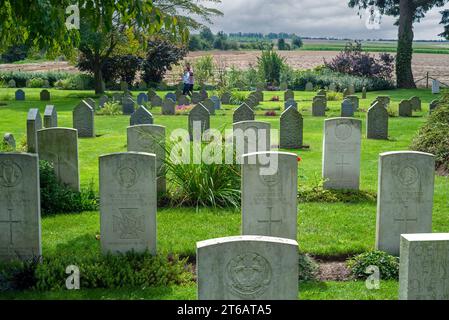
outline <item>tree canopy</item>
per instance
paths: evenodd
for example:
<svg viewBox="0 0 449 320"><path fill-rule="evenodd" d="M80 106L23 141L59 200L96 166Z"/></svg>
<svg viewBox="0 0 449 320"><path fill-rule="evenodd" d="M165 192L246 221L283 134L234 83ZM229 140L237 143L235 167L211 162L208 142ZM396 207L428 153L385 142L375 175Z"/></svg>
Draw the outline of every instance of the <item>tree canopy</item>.
<svg viewBox="0 0 449 320"><path fill-rule="evenodd" d="M420 21L425 16L428 11L435 7L443 7L449 0L349 0L349 6L353 8L358 8L360 14L361 10L369 7L376 6L381 14L397 17L398 33L398 44L396 60L396 68L397 86L401 88L412 88L416 87L413 76L412 67L413 43L414 37L413 28L413 24ZM446 10L443 14L442 24L446 24L445 31L441 36L449 37L449 14Z"/></svg>

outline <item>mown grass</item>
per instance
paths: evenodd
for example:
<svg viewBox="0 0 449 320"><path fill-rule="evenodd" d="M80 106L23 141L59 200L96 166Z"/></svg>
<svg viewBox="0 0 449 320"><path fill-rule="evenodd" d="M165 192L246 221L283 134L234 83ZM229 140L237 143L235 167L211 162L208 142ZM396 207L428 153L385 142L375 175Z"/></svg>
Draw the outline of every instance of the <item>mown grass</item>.
<svg viewBox="0 0 449 320"><path fill-rule="evenodd" d="M375 201L362 201L350 204L338 203L300 203L298 209L298 243L302 251L322 257L342 257L374 249L376 206ZM194 258L196 241L240 234L240 213L234 210L202 208L160 208L157 215L158 229L158 250L163 253L176 253ZM416 113L413 118L390 118L390 139L386 141L367 140L364 133L362 144L361 189L372 192L377 192L377 166L379 153L388 151L407 150L414 135L427 118L429 102L436 98L427 90L396 90L380 92L369 92L367 100L361 100L360 110L355 116L363 121L365 131L366 110L377 95L390 95L392 99L392 109L396 111L400 101L416 95L423 99L423 111ZM76 255L99 254L99 241L95 239L100 229L98 211L72 215L62 215L44 218L42 223L43 255L55 255L62 252ZM71 112L81 98L93 96L89 91L67 91L51 90L53 100L49 103L38 101L39 89L26 89L27 102L13 102L14 89L0 89L0 102L7 104L0 107L0 133L12 132L18 142L24 137L26 130L26 116L29 108L39 108L42 114L46 104L54 104L58 111L60 126L72 127ZM98 190L98 157L103 154L126 151L126 129L129 123L129 116L96 116L95 121L97 137L92 139L79 139L81 185L87 187L92 180ZM322 142L324 118L311 117L312 92L295 92L304 120L304 139L311 149L302 151L291 151L301 156L303 160L299 165L300 176L298 182L301 188L311 188L319 184L321 175ZM302 291L303 299L397 299L396 283L387 284L385 290L366 292L362 283L341 283L307 284ZM129 298L186 299L195 297L195 289L166 289L152 289L147 292L136 290L114 291L94 291L71 293L43 293L42 297L64 298L67 294L70 299L98 298L113 299ZM446 232L449 228L449 202L448 198L449 182L445 177L436 177L433 228L434 232ZM169 133L178 128L187 128L188 121L187 116L161 116L159 108L152 110L156 124L165 125ZM211 126L220 129L232 127L232 106L223 106L224 110L212 117ZM283 92L266 92L263 108L275 108L283 106L283 102L268 102L274 95L283 99ZM280 112L274 117L264 117L265 111L258 111L256 120L271 122L273 129L278 129ZM328 118L339 116L340 101L329 102L330 111L326 114ZM28 297L40 298L36 293L29 293ZM26 298L28 293L17 296Z"/></svg>
<svg viewBox="0 0 449 320"><path fill-rule="evenodd" d="M32 291L18 292L0 293L0 299L11 300L196 300L196 286L193 282L190 286L178 286L159 288L107 290L100 289L69 291L39 292ZM398 286L396 282L392 281L381 281L379 290L371 290L367 289L364 282L358 281L356 282L315 282L301 283L298 296L298 300L396 300L398 296Z"/></svg>

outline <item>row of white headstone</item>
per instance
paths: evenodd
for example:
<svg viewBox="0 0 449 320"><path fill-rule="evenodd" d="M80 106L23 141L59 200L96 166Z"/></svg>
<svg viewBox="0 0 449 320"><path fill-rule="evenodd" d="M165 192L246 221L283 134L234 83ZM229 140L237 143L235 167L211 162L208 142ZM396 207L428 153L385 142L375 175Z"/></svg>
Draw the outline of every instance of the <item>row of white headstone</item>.
<svg viewBox="0 0 449 320"><path fill-rule="evenodd" d="M242 169L242 236L209 240L197 243L198 298L203 299L296 299L298 291L297 199L297 160L295 154L272 152L245 154ZM445 270L449 261L449 235L407 235L407 233L431 233L431 212L433 189L433 155L405 152L381 154L379 170L378 231L376 235L377 248L394 254L398 252L401 235L401 263L400 298L443 298L449 295ZM112 253L134 251L156 253L157 170L155 154L130 152L100 156L101 246L104 253ZM38 156L29 154L0 154L1 245L0 252L1 261L16 258L25 259L41 255ZM274 160L278 166L274 174L265 174L263 170L269 170Z"/></svg>

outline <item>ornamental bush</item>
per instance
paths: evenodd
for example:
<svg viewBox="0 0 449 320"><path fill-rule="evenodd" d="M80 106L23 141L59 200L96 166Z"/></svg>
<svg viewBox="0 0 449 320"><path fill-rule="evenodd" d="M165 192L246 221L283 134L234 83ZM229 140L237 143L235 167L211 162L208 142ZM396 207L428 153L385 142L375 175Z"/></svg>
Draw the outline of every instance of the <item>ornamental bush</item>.
<svg viewBox="0 0 449 320"><path fill-rule="evenodd" d="M372 56L371 54L362 52L362 46L360 42L356 41L355 43L349 42L343 51L338 54L331 62L324 62L327 68L335 72L352 75L354 76L381 79L391 81L393 77L395 59L391 54L383 53L378 56Z"/></svg>
<svg viewBox="0 0 449 320"><path fill-rule="evenodd" d="M438 106L432 113L428 119L426 124L421 128L413 140L410 148L413 150L430 153L436 155L436 164L438 171L442 174L449 174L449 95L447 92L443 97Z"/></svg>
<svg viewBox="0 0 449 320"><path fill-rule="evenodd" d="M371 251L354 257L348 260L347 264L350 269L353 276L358 279L367 279L371 274L367 272L367 268L371 266L375 266L379 268L380 276L381 280L399 280L399 258L387 254L387 253L379 251Z"/></svg>

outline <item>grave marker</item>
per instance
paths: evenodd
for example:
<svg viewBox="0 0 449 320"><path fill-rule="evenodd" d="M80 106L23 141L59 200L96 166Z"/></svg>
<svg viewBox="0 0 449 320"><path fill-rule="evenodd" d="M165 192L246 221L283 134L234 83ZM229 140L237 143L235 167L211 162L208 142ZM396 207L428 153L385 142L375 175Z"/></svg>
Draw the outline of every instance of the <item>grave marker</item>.
<svg viewBox="0 0 449 320"><path fill-rule="evenodd" d="M295 240L256 236L241 236L208 240L197 243L197 258L198 300L296 300L298 295L298 244Z"/></svg>
<svg viewBox="0 0 449 320"><path fill-rule="evenodd" d="M140 93L137 97L137 103L140 107L140 105L145 105L143 104L148 103L149 99L147 94L145 93Z"/></svg>
<svg viewBox="0 0 449 320"><path fill-rule="evenodd" d="M251 153L258 152L270 151L271 147L271 127L270 123L258 121L241 121L233 124L233 128L234 146L236 150L236 159L240 160L243 155Z"/></svg>
<svg viewBox="0 0 449 320"><path fill-rule="evenodd" d="M105 155L100 157L100 206L101 246L103 254L111 253L111 254L131 252L142 253L147 251L154 255L156 254L156 222L157 200L156 177L156 158L154 154L130 152Z"/></svg>
<svg viewBox="0 0 449 320"><path fill-rule="evenodd" d="M40 196L39 167L39 160L36 154L0 153L0 262L6 262L17 260L28 261L42 256L41 235Z"/></svg>
<svg viewBox="0 0 449 320"><path fill-rule="evenodd" d="M449 267L449 234L433 234L429 233L427 234L405 234L401 236L400 260L399 281L399 300L449 300L449 278L447 274Z"/></svg>
<svg viewBox="0 0 449 320"><path fill-rule="evenodd" d="M156 156L157 190L159 195L166 194L166 175L165 160L166 156L165 151L166 128L164 126L154 125L138 125L128 127L127 132L127 142L128 152L143 152L157 155Z"/></svg>
<svg viewBox="0 0 449 320"><path fill-rule="evenodd" d="M290 99L286 101L284 105L284 110L286 110L291 107L292 107L296 110L298 110L298 105L296 101L291 99Z"/></svg>
<svg viewBox="0 0 449 320"><path fill-rule="evenodd" d="M43 101L49 101L50 99L50 92L47 90L42 90L40 93L40 100Z"/></svg>
<svg viewBox="0 0 449 320"><path fill-rule="evenodd" d="M413 111L412 105L410 101L408 100L402 100L399 105L399 116L402 117L412 117Z"/></svg>
<svg viewBox="0 0 449 320"><path fill-rule="evenodd" d="M360 170L361 142L361 120L350 118L334 118L325 120L325 126L323 146L323 176L325 189L342 189L359 190Z"/></svg>
<svg viewBox="0 0 449 320"><path fill-rule="evenodd" d="M25 101L25 93L22 89L18 89L15 93L15 100L18 101Z"/></svg>
<svg viewBox="0 0 449 320"><path fill-rule="evenodd" d="M125 115L132 115L135 111L135 102L131 97L127 96L125 96L122 100L122 113Z"/></svg>
<svg viewBox="0 0 449 320"><path fill-rule="evenodd" d="M294 91L290 90L286 90L288 91L285 91L284 96L284 101L286 101L291 100L289 99L295 100L295 95Z"/></svg>
<svg viewBox="0 0 449 320"><path fill-rule="evenodd" d="M38 130L39 159L48 161L53 164L54 169L56 176L60 182L68 186L74 191L79 192L80 190L80 180L78 154L78 133L76 129L62 128L49 128L49 129Z"/></svg>
<svg viewBox="0 0 449 320"><path fill-rule="evenodd" d="M422 103L420 98L415 96L410 99L410 102L412 106L412 111L421 111L422 109Z"/></svg>
<svg viewBox="0 0 449 320"><path fill-rule="evenodd" d="M315 97L313 100L312 107L312 115L315 117L324 117L326 112L326 99L323 98L325 97L320 96L319 97Z"/></svg>
<svg viewBox="0 0 449 320"><path fill-rule="evenodd" d="M297 209L298 163L296 154L277 152L257 152L243 155L242 176L242 235L257 235L285 238L297 240ZM267 168L272 164L277 166L269 175L261 171L262 168ZM267 165L265 159L270 159L271 164Z"/></svg>
<svg viewBox="0 0 449 320"><path fill-rule="evenodd" d="M387 110L382 103L377 102L368 110L367 117L367 139L380 139L387 140L388 138L389 115Z"/></svg>
<svg viewBox="0 0 449 320"><path fill-rule="evenodd" d="M245 121L252 121L255 119L255 115L253 110L245 103L244 103L236 109L233 114L233 123L235 123Z"/></svg>
<svg viewBox="0 0 449 320"><path fill-rule="evenodd" d="M194 133L203 135L206 131L210 129L210 113L202 104L198 104L191 110L188 117L189 119L189 134L191 140L201 140L201 137L194 135ZM194 128L200 129L200 131L194 132Z"/></svg>
<svg viewBox="0 0 449 320"><path fill-rule="evenodd" d="M139 125L149 124L153 124L154 121L153 116L145 107L141 105L131 116L130 119L130 126Z"/></svg>
<svg viewBox="0 0 449 320"><path fill-rule="evenodd" d="M282 149L298 149L302 148L303 144L303 118L301 114L294 107L290 107L281 114L280 121L280 143L279 147Z"/></svg>
<svg viewBox="0 0 449 320"><path fill-rule="evenodd" d="M51 105L47 105L44 112L44 127L47 128L58 127L58 119L57 112L55 106Z"/></svg>
<svg viewBox="0 0 449 320"><path fill-rule="evenodd" d="M78 129L78 138L85 138L83 137L90 138L95 137L94 120L94 111L90 105L85 101L83 99L73 111L73 128Z"/></svg>
<svg viewBox="0 0 449 320"><path fill-rule="evenodd" d="M435 163L435 158L433 155L419 152L388 152L380 155L379 164L379 173L377 219L376 245L376 249L387 252L392 255L399 255L400 235L410 233L428 233L432 232L432 214L434 187Z"/></svg>
<svg viewBox="0 0 449 320"><path fill-rule="evenodd" d="M349 99L346 98L342 103L341 108L341 117L353 117L354 115L354 107L353 102Z"/></svg>
<svg viewBox="0 0 449 320"><path fill-rule="evenodd" d="M42 129L42 119L38 109L30 109L27 116L27 147L28 153L38 153L37 136L37 131L41 129Z"/></svg>

